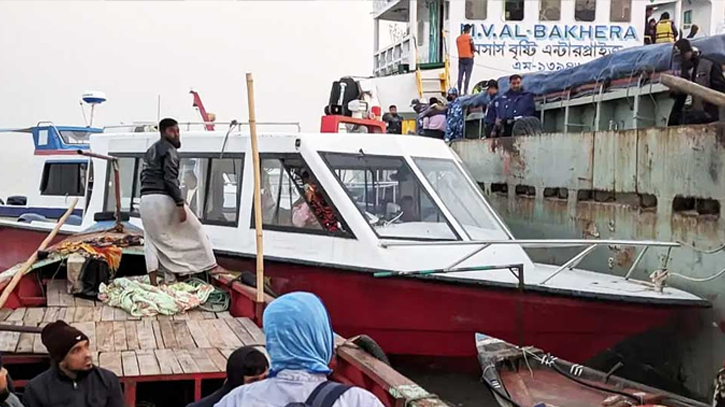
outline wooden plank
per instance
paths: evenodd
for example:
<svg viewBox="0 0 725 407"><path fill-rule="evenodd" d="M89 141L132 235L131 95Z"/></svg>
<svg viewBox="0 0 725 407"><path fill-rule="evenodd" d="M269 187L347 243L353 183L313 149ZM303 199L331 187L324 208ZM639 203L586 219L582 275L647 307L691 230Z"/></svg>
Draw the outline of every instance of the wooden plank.
<svg viewBox="0 0 725 407"><path fill-rule="evenodd" d="M67 313L68 308L64 307L60 307L58 313L57 320L61 320L65 321Z"/></svg>
<svg viewBox="0 0 725 407"><path fill-rule="evenodd" d="M74 327L78 329L86 335L89 339L89 346L91 351L94 352L97 350L98 346L96 339L96 328L95 323L91 321L92 322L81 322L70 324Z"/></svg>
<svg viewBox="0 0 725 407"><path fill-rule="evenodd" d="M255 341L253 337L249 333L241 324L237 319L232 318L228 319L222 319L229 327L232 331L239 339L243 345L252 345Z"/></svg>
<svg viewBox="0 0 725 407"><path fill-rule="evenodd" d="M57 307L48 307L50 308L46 308L46 311L42 322L48 322L46 323L55 322L58 318L59 310L61 310Z"/></svg>
<svg viewBox="0 0 725 407"><path fill-rule="evenodd" d="M76 311L77 311L76 307L65 307L65 317L64 321L68 323L68 324L72 324L75 320Z"/></svg>
<svg viewBox="0 0 725 407"><path fill-rule="evenodd" d="M76 310L75 321L78 322L94 322L95 307L78 307Z"/></svg>
<svg viewBox="0 0 725 407"><path fill-rule="evenodd" d="M216 316L218 319L227 318L233 318L229 312L227 311L223 311L225 312L218 312L217 311Z"/></svg>
<svg viewBox="0 0 725 407"><path fill-rule="evenodd" d="M265 339L264 334L260 328L252 322L249 318L236 318L240 323L250 334L254 338L254 343L250 345L265 345Z"/></svg>
<svg viewBox="0 0 725 407"><path fill-rule="evenodd" d="M161 373L165 375L174 374L180 374L184 373L184 372L173 350L169 349L159 349L154 351L156 357L160 367Z"/></svg>
<svg viewBox="0 0 725 407"><path fill-rule="evenodd" d="M205 311L201 311L202 314L204 319L216 319L216 315L212 312Z"/></svg>
<svg viewBox="0 0 725 407"><path fill-rule="evenodd" d="M216 328L214 320L203 320L198 322L199 323L211 345L211 347L219 348L223 348L227 346L226 343L220 335Z"/></svg>
<svg viewBox="0 0 725 407"><path fill-rule="evenodd" d="M95 306L94 301L92 300L87 299L78 297L75 297L75 302L77 307L87 307L91 308Z"/></svg>
<svg viewBox="0 0 725 407"><path fill-rule="evenodd" d="M139 345L140 349L145 350L151 350L157 348L156 340L155 340L151 321L136 321L136 325Z"/></svg>
<svg viewBox="0 0 725 407"><path fill-rule="evenodd" d="M101 367L111 371L115 373L118 377L123 377L122 361L120 352L101 352L99 356L99 362Z"/></svg>
<svg viewBox="0 0 725 407"><path fill-rule="evenodd" d="M188 350L189 353L194 360L201 373L202 372L218 372L220 371L208 355L203 349L196 348L194 349Z"/></svg>
<svg viewBox="0 0 725 407"><path fill-rule="evenodd" d="M12 322L22 322L25 315L27 309L22 307L14 310L13 311L8 317L5 321Z"/></svg>
<svg viewBox="0 0 725 407"><path fill-rule="evenodd" d="M144 376L153 375L161 375L161 370L154 352L150 351L142 351L136 351L136 354L138 361L140 375Z"/></svg>
<svg viewBox="0 0 725 407"><path fill-rule="evenodd" d="M23 319L24 325L33 326L37 326L41 321L42 323L45 313L45 308L39 307L35 307L33 308L28 308Z"/></svg>
<svg viewBox="0 0 725 407"><path fill-rule="evenodd" d="M218 371L225 372L226 370L227 358L225 358L223 354L217 349L213 348L206 348L208 349L203 349L207 354L209 358L215 365Z"/></svg>
<svg viewBox="0 0 725 407"><path fill-rule="evenodd" d="M58 307L61 305L59 296L60 292L60 287L57 285L62 284L62 280L51 280L47 285L46 302L47 306L52 307Z"/></svg>
<svg viewBox="0 0 725 407"><path fill-rule="evenodd" d="M93 312L93 321L98 322L102 321L103 307L102 303L99 302L98 304L102 304L94 307Z"/></svg>
<svg viewBox="0 0 725 407"><path fill-rule="evenodd" d="M58 306L63 307L74 307L75 303L74 298L69 294L68 294L66 286L65 281L61 280L58 280L59 286L58 294L59 296Z"/></svg>
<svg viewBox="0 0 725 407"><path fill-rule="evenodd" d="M226 343L225 347L232 348L238 348L244 345L242 343L240 340L233 332L227 324L223 319L217 319L213 321L218 332L222 339Z"/></svg>
<svg viewBox="0 0 725 407"><path fill-rule="evenodd" d="M235 349L224 348L222 349L218 349L220 353L224 356L225 359L228 359L231 354L232 353L233 353Z"/></svg>
<svg viewBox="0 0 725 407"><path fill-rule="evenodd" d="M188 312L189 319L194 320L200 320L204 319L204 316L201 311L197 310L192 310Z"/></svg>
<svg viewBox="0 0 725 407"><path fill-rule="evenodd" d="M135 351L125 351L121 353L124 377L137 376L139 375L139 367Z"/></svg>
<svg viewBox="0 0 725 407"><path fill-rule="evenodd" d="M181 367L184 373L189 374L195 373L199 373L200 370L193 358L189 353L189 350L183 349L178 349L173 351L174 352Z"/></svg>
<svg viewBox="0 0 725 407"><path fill-rule="evenodd" d="M200 321L196 320L190 320L185 322L190 331L194 341L197 347L202 348L211 348L211 344L208 339L204 330L200 325Z"/></svg>
<svg viewBox="0 0 725 407"><path fill-rule="evenodd" d="M19 338L15 352L20 353L32 353L33 351L34 340L36 336L40 336L38 334L30 333L21 333ZM24 324L30 326L32 325ZM35 324L31 326L36 326Z"/></svg>
<svg viewBox="0 0 725 407"><path fill-rule="evenodd" d="M46 348L42 341L41 335L38 334L34 335L33 349L33 353L38 354L46 354L48 353ZM40 324L41 328L45 326L49 322L44 322ZM93 345L93 342L90 344Z"/></svg>
<svg viewBox="0 0 725 407"><path fill-rule="evenodd" d="M160 349L165 348L163 340L163 334L162 334L160 326L159 321L151 321L151 323L154 335L154 338L156 342L156 348Z"/></svg>
<svg viewBox="0 0 725 407"><path fill-rule="evenodd" d="M137 332L136 323L135 321L123 321L126 336L127 346L128 350L137 350L141 349L140 347L139 340Z"/></svg>
<svg viewBox="0 0 725 407"><path fill-rule="evenodd" d="M178 314L173 316L173 320L176 321L178 321L189 320L190 318L189 314L185 312L185 313Z"/></svg>
<svg viewBox="0 0 725 407"><path fill-rule="evenodd" d="M114 351L114 336L113 323L109 321L96 322L96 327L97 349L101 352L109 352Z"/></svg>
<svg viewBox="0 0 725 407"><path fill-rule="evenodd" d="M176 337L177 343L177 348L194 349L196 348L195 343L186 321L172 321L171 325Z"/></svg>
<svg viewBox="0 0 725 407"><path fill-rule="evenodd" d="M128 315L129 315L124 309L120 308L114 308L114 321L124 321L128 319Z"/></svg>
<svg viewBox="0 0 725 407"><path fill-rule="evenodd" d="M172 320L168 319L162 319L158 322L161 332L163 338L164 348L169 348L174 349L179 347L174 331L171 324ZM158 342L158 336L157 339Z"/></svg>
<svg viewBox="0 0 725 407"><path fill-rule="evenodd" d="M123 321L115 321L111 323L113 327L114 345L114 349L117 351L123 351L128 350L126 334L125 327Z"/></svg>
<svg viewBox="0 0 725 407"><path fill-rule="evenodd" d="M101 321L113 321L114 319L114 308L106 305L105 304L102 308L102 314Z"/></svg>

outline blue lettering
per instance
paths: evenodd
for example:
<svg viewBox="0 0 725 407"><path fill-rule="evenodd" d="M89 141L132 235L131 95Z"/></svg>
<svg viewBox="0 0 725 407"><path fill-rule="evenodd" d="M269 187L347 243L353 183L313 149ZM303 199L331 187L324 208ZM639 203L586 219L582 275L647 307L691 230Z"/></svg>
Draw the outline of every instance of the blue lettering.
<svg viewBox="0 0 725 407"><path fill-rule="evenodd" d="M580 26L580 38L581 40L592 39L592 26L590 25L588 26Z"/></svg>
<svg viewBox="0 0 725 407"><path fill-rule="evenodd" d="M538 24L534 26L534 38L537 39L545 39L546 37L546 26L541 24Z"/></svg>
<svg viewBox="0 0 725 407"><path fill-rule="evenodd" d="M623 39L626 40L632 39L633 40L637 40L637 37L635 29L631 26L629 26L626 31Z"/></svg>
<svg viewBox="0 0 725 407"><path fill-rule="evenodd" d="M513 35L509 26L508 25L504 25L499 36L499 38L503 39L506 38L512 38Z"/></svg>
<svg viewBox="0 0 725 407"><path fill-rule="evenodd" d="M523 33L520 32L521 26L517 24L516 26L515 24L515 37L518 39L526 39L527 37L526 33L525 32Z"/></svg>
<svg viewBox="0 0 725 407"><path fill-rule="evenodd" d="M622 39L621 36L622 27L618 26L611 26L610 29L610 38L612 39L616 39L620 40Z"/></svg>
<svg viewBox="0 0 725 407"><path fill-rule="evenodd" d="M606 40L607 38L607 27L603 25L599 25L595 26L595 38L598 40Z"/></svg>
<svg viewBox="0 0 725 407"><path fill-rule="evenodd" d="M553 39L555 38L562 39L562 35L560 30L558 26L554 25L556 26L552 26L551 33L550 31L549 39Z"/></svg>
<svg viewBox="0 0 725 407"><path fill-rule="evenodd" d="M486 25L482 24L480 25L481 29L481 31L482 32L478 33L478 37L482 36L486 38L491 38L494 29L494 25L492 24Z"/></svg>
<svg viewBox="0 0 725 407"><path fill-rule="evenodd" d="M571 25L573 26L565 26L566 32L566 37L578 40L580 39L577 34L577 30L575 29L579 28L575 25Z"/></svg>

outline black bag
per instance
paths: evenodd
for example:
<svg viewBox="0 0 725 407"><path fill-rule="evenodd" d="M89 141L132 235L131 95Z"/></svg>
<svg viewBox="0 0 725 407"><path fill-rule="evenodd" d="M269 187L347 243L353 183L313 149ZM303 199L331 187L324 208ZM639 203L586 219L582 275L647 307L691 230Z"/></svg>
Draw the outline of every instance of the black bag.
<svg viewBox="0 0 725 407"><path fill-rule="evenodd" d="M351 386L329 381L326 381L317 386L304 403L290 403L285 406L288 407L332 407L335 403L345 392L351 388Z"/></svg>
<svg viewBox="0 0 725 407"><path fill-rule="evenodd" d="M83 265L80 276L80 279L82 283L82 291L74 295L92 300L96 300L98 295L98 290L100 283L108 284L110 280L111 275L107 261L90 258L89 257Z"/></svg>
<svg viewBox="0 0 725 407"><path fill-rule="evenodd" d="M359 99L361 95L358 84L353 78L345 77L333 83L328 106L325 110L326 114L351 116L352 114L348 108L348 102Z"/></svg>

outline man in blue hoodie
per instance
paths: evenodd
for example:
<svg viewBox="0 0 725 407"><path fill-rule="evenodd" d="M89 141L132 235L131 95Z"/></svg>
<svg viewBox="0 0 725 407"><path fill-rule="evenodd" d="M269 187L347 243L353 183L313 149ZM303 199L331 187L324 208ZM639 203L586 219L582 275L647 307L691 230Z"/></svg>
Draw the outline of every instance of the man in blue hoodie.
<svg viewBox="0 0 725 407"><path fill-rule="evenodd" d="M494 127L490 137L496 137L511 136L514 123L516 119L535 116L535 108L534 95L524 90L522 86L522 78L519 74L510 75L509 82L509 89L504 93L498 95L488 109L486 119L486 123L493 123Z"/></svg>

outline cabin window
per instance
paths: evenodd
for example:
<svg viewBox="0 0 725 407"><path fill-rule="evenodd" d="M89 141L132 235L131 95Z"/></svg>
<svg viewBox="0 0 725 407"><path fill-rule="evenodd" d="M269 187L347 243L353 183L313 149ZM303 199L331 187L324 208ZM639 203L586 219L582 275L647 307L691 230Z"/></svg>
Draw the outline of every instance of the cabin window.
<svg viewBox="0 0 725 407"><path fill-rule="evenodd" d="M446 159L420 158L415 158L414 161L443 203L466 231L474 239L500 238L507 239L506 234L496 222L482 197L471 182L467 178L454 161Z"/></svg>
<svg viewBox="0 0 725 407"><path fill-rule="evenodd" d="M465 0L465 18L468 20L487 20L487 8L488 0Z"/></svg>
<svg viewBox="0 0 725 407"><path fill-rule="evenodd" d="M140 191L140 182L137 181L136 191L134 191L134 176L140 177L140 168L137 168L141 159L133 157L120 157L118 161L120 175L121 209L122 212L129 212L138 215L138 207L140 200L134 199L134 192ZM114 181L114 174L112 166L109 162L108 169L108 175L106 179L107 187L106 202L104 206L106 212L114 212L116 203Z"/></svg>
<svg viewBox="0 0 725 407"><path fill-rule="evenodd" d="M522 21L524 18L524 10L525 0L505 0L505 20L510 21Z"/></svg>
<svg viewBox="0 0 725 407"><path fill-rule="evenodd" d="M40 188L41 195L52 196L83 196L85 192L87 162L48 162L45 165Z"/></svg>
<svg viewBox="0 0 725 407"><path fill-rule="evenodd" d="M243 165L243 160L236 158L225 158L219 159L202 160L209 162L207 181L204 195L199 195L198 190L191 197L198 196L200 201L204 196L204 215L201 222L208 224L236 225L238 221L238 212ZM193 184L188 184L187 190L193 186ZM203 174L203 170L199 170L199 175ZM200 206L199 201L196 207Z"/></svg>
<svg viewBox="0 0 725 407"><path fill-rule="evenodd" d="M596 0L575 0L575 17L576 21L589 22L594 22L596 15Z"/></svg>
<svg viewBox="0 0 725 407"><path fill-rule="evenodd" d="M363 216L379 237L388 238L454 240L458 238L445 217L429 195L403 158L354 154L323 153L322 156Z"/></svg>
<svg viewBox="0 0 725 407"><path fill-rule="evenodd" d="M540 21L559 21L561 16L561 0L540 0L539 17Z"/></svg>
<svg viewBox="0 0 725 407"><path fill-rule="evenodd" d="M64 130L60 130L60 136L65 144L85 144L89 143L90 137L92 133L87 131L80 131Z"/></svg>
<svg viewBox="0 0 725 407"><path fill-rule="evenodd" d="M610 22L631 22L631 10L632 0L611 0L610 17Z"/></svg>
<svg viewBox="0 0 725 407"><path fill-rule="evenodd" d="M688 25L692 24L692 10L687 10L689 11L685 11L683 15L683 23L684 25Z"/></svg>
<svg viewBox="0 0 725 407"><path fill-rule="evenodd" d="M243 157L239 155L224 159L212 158L210 154L205 157L191 157L183 154L180 158L179 179L180 190L187 206L203 224L234 226L238 224L238 218L243 162ZM119 161L121 189L121 210L138 216L141 199L141 175L144 163L141 157L120 157ZM115 188L113 182L113 171L109 164L106 189L105 211L111 212L115 210Z"/></svg>
<svg viewBox="0 0 725 407"><path fill-rule="evenodd" d="M341 236L350 236L347 225L342 221L342 217L332 205L332 201L302 159L296 155L274 158L267 156L262 158L262 223L266 229L294 230L312 233L329 234ZM254 214L252 214L252 226L254 226Z"/></svg>

